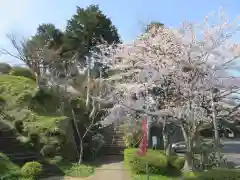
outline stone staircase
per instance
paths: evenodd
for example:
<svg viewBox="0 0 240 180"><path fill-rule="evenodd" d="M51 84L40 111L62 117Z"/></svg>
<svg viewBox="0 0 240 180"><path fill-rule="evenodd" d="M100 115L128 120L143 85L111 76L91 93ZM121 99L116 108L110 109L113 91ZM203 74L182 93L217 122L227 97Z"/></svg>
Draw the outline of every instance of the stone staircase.
<svg viewBox="0 0 240 180"><path fill-rule="evenodd" d="M7 130L9 131L1 131L0 142L0 152L4 153L5 154L9 157L11 161L17 164L22 165L26 162L31 161L37 161L39 156L35 148L28 143L24 143L22 142L18 139L17 138L11 130Z"/></svg>
<svg viewBox="0 0 240 180"><path fill-rule="evenodd" d="M115 126L110 126L105 128L104 130L105 144L102 149L102 153L105 155L123 155L123 150L124 152L125 147L123 139L124 131L123 133L123 128L119 125Z"/></svg>
<svg viewBox="0 0 240 180"><path fill-rule="evenodd" d="M45 162L43 158L30 143L24 143L19 140L16 135L12 130L1 130L0 133L0 152L6 154L12 162L21 166L25 163L28 162L32 161L36 161L40 162L43 166L43 170L42 177L48 177L63 174L59 168L54 165Z"/></svg>

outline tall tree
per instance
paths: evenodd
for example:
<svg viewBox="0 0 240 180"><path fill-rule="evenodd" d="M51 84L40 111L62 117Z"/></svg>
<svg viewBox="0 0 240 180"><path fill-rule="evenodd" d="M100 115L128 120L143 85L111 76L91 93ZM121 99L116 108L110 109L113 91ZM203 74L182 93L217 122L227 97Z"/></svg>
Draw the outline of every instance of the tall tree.
<svg viewBox="0 0 240 180"><path fill-rule="evenodd" d="M60 29L56 28L54 24L49 23L47 24L43 23L38 26L37 31L34 37L33 36L33 40L38 39L44 45L48 45L49 48L53 48L56 49L63 45L63 40L64 34Z"/></svg>
<svg viewBox="0 0 240 180"><path fill-rule="evenodd" d="M229 118L230 113L226 113L223 107L219 108L220 103L223 103L223 98L229 98L229 96L239 91L239 78L233 78L228 72L234 64L234 60L238 60L240 53L239 45L235 45L231 44L231 35L239 30L239 26L235 26L235 24L229 24L226 17L223 12L220 12L220 23L212 25L208 16L203 24L198 25L184 22L182 26L177 29L162 28L154 27L138 38L130 45L122 45L119 50L113 49L113 54L109 60L113 64L111 68L121 68L122 72L118 73L119 81L112 77L105 80L106 87L105 94L102 94L102 98L94 97L98 102L115 104L110 110L108 115L103 122L106 125L116 123L120 120L131 121L130 115L137 113L141 118L147 118L150 124L153 118L162 123L168 122L180 127L186 144L186 154L185 169L190 169L195 170L194 157L195 152L194 143L200 142L199 131L207 125L214 124L214 130L218 132L218 118ZM219 137L217 132L215 135L215 145L219 150ZM240 107L237 103L229 112L235 111ZM202 104L207 104L206 109ZM211 91L214 89L218 89L218 91ZM105 48L102 54L105 54ZM217 160L220 160L219 155Z"/></svg>
<svg viewBox="0 0 240 180"><path fill-rule="evenodd" d="M90 50L93 50L96 45L105 41L109 44L116 43L120 43L120 38L117 31L116 27L113 25L111 20L107 16L103 14L98 5L91 5L86 8L77 7L77 11L67 23L65 41L65 48L70 51L78 52L79 59L83 64L85 59L84 57L88 54Z"/></svg>
<svg viewBox="0 0 240 180"><path fill-rule="evenodd" d="M90 92L90 70L92 63L91 51L96 51L96 45L106 42L107 44L120 43L120 38L117 31L116 27L112 23L110 19L103 14L98 5L91 5L86 8L77 7L77 11L69 21L68 21L66 29L65 40L65 44L64 49L66 49L68 53L73 51L77 60L77 61L85 67L87 67L87 76L88 80L87 91L86 105L89 106L90 96L89 98ZM103 68L99 68L99 70Z"/></svg>

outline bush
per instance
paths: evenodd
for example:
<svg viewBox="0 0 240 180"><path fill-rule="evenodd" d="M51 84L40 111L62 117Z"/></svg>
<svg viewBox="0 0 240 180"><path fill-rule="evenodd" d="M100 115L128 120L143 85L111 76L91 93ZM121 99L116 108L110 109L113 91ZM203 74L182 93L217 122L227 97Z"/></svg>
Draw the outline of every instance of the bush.
<svg viewBox="0 0 240 180"><path fill-rule="evenodd" d="M240 172L239 170L229 169L222 169L218 168L220 169L214 169L207 171L202 172L199 176L199 179L204 180L239 180L240 178Z"/></svg>
<svg viewBox="0 0 240 180"><path fill-rule="evenodd" d="M0 73L4 74L8 74L11 70L12 68L9 64L5 63L0 63Z"/></svg>
<svg viewBox="0 0 240 180"><path fill-rule="evenodd" d="M6 105L6 101L4 97L2 96L0 96L0 104L1 110L2 112L2 108Z"/></svg>
<svg viewBox="0 0 240 180"><path fill-rule="evenodd" d="M39 137L38 133L34 132L30 132L28 135L29 140L35 145L38 145L40 141L40 137Z"/></svg>
<svg viewBox="0 0 240 180"><path fill-rule="evenodd" d="M200 180L197 173L191 172L186 172L183 174L184 180Z"/></svg>
<svg viewBox="0 0 240 180"><path fill-rule="evenodd" d="M15 76L21 76L26 77L30 79L36 80L36 78L34 74L31 69L22 67L14 67L10 72L9 74Z"/></svg>
<svg viewBox="0 0 240 180"><path fill-rule="evenodd" d="M226 169L220 168L218 169L214 169L206 171L204 171L200 173L196 173L190 172L184 173L184 180L239 180L240 178L240 171L235 169Z"/></svg>
<svg viewBox="0 0 240 180"><path fill-rule="evenodd" d="M180 157L176 155L172 155L169 159L169 166L175 169L180 171L181 170L183 169L185 161L185 158L184 157Z"/></svg>
<svg viewBox="0 0 240 180"><path fill-rule="evenodd" d="M121 125L121 128L123 128L124 132L123 140L125 144L126 147L129 148L134 148L138 147L142 136L141 125L136 123L136 124L133 125L135 126L130 125L126 123L126 124Z"/></svg>
<svg viewBox="0 0 240 180"><path fill-rule="evenodd" d="M15 179L17 180L20 175L20 166L19 168L16 164L12 163L6 155L2 153L0 153L0 179L5 180L12 180L10 179L15 180Z"/></svg>
<svg viewBox="0 0 240 180"><path fill-rule="evenodd" d="M14 126L18 133L21 133L19 134L23 133L24 128L23 123L21 120L15 120L13 124L14 124Z"/></svg>
<svg viewBox="0 0 240 180"><path fill-rule="evenodd" d="M21 169L21 174L22 172L23 177L29 178L33 178L37 177L41 174L42 170L42 166L39 162L33 161L31 162L29 162L25 163Z"/></svg>
<svg viewBox="0 0 240 180"><path fill-rule="evenodd" d="M94 168L91 166L84 165L75 163L71 164L65 164L59 165L62 170L65 174L65 175L73 177L86 177L92 174L93 172L94 174Z"/></svg>
<svg viewBox="0 0 240 180"><path fill-rule="evenodd" d="M146 165L148 162L148 167L149 173L154 173L163 174L167 172L168 166L168 162L167 158L163 152L154 150L148 150L146 156L140 157L136 154L137 150L138 149L125 149L124 152L124 160L126 165L130 166L131 170L135 173L145 173L146 169Z"/></svg>
<svg viewBox="0 0 240 180"><path fill-rule="evenodd" d="M41 151L40 151L43 156L46 157L54 157L56 152L56 147L53 145L44 145Z"/></svg>
<svg viewBox="0 0 240 180"><path fill-rule="evenodd" d="M8 161L9 159L9 157L3 153L0 152L0 160L4 160Z"/></svg>

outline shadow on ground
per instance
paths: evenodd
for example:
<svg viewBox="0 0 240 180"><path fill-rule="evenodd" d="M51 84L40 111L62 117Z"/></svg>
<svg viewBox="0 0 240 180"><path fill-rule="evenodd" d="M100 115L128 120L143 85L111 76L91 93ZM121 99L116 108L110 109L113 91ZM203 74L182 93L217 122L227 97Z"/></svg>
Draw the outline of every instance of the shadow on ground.
<svg viewBox="0 0 240 180"><path fill-rule="evenodd" d="M104 156L99 158L95 161L92 163L90 163L97 167L101 167L100 166L109 164L122 162L124 159L123 155L107 155L109 156Z"/></svg>

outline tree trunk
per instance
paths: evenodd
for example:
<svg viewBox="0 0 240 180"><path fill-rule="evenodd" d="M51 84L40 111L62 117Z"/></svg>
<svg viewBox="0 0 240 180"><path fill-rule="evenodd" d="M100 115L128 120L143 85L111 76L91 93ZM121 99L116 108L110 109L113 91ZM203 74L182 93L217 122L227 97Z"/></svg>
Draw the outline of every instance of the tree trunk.
<svg viewBox="0 0 240 180"><path fill-rule="evenodd" d="M39 74L35 72L34 75L35 73L36 81L36 85L39 90L40 86L40 75Z"/></svg>
<svg viewBox="0 0 240 180"><path fill-rule="evenodd" d="M166 153L168 144L168 137L166 131L166 122L164 119L162 130L163 144L164 148L163 146L164 150L165 154Z"/></svg>
<svg viewBox="0 0 240 180"><path fill-rule="evenodd" d="M78 137L78 138L80 142L79 146L83 145L81 144L82 142L82 140L80 132L77 121L75 117L75 113L73 109L70 111L72 111L73 123L75 127ZM79 151L83 151L81 149L81 146ZM80 154L78 152L78 154L80 158Z"/></svg>
<svg viewBox="0 0 240 180"><path fill-rule="evenodd" d="M171 156L172 152L172 142L173 144L172 139L169 135L168 137L167 146L166 152L165 152L168 157Z"/></svg>
<svg viewBox="0 0 240 180"><path fill-rule="evenodd" d="M180 125L184 138L184 139L186 146L185 160L184 169L183 167L184 171L194 171L194 158L192 150L192 147L193 145L191 137L189 137L182 124Z"/></svg>
<svg viewBox="0 0 240 180"><path fill-rule="evenodd" d="M169 143L167 147L166 152L165 152L168 157L171 156L172 152L172 143Z"/></svg>
<svg viewBox="0 0 240 180"><path fill-rule="evenodd" d="M168 139L167 135L163 132L162 134L163 138L164 152L166 153L168 143Z"/></svg>
<svg viewBox="0 0 240 180"><path fill-rule="evenodd" d="M221 157L220 156L220 140L219 136L218 125L216 115L215 103L214 101L213 92L211 92L212 109L212 117L214 129L214 136L216 149L216 153L218 162L220 162Z"/></svg>
<svg viewBox="0 0 240 180"><path fill-rule="evenodd" d="M193 161L193 156L192 152L189 152L189 149L185 154L185 160L184 169L183 167L184 171L193 171L194 170Z"/></svg>
<svg viewBox="0 0 240 180"><path fill-rule="evenodd" d="M90 79L91 81L90 76L90 69L91 71L90 65L90 61L88 57L87 62L87 86L86 101L86 107L89 108L90 98Z"/></svg>
<svg viewBox="0 0 240 180"><path fill-rule="evenodd" d="M99 67L99 71L100 77L99 75L100 80L99 84L100 82L99 87L100 92L99 93L99 97L102 98L102 87L101 89L102 85L102 67ZM101 103L98 103L98 108L100 111L101 107Z"/></svg>
<svg viewBox="0 0 240 180"><path fill-rule="evenodd" d="M80 139L80 144L79 157L78 164L81 164L82 163L83 153L83 141L84 140Z"/></svg>

